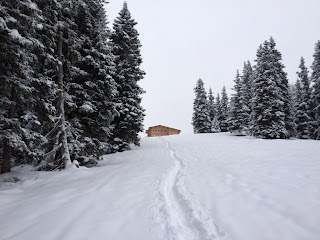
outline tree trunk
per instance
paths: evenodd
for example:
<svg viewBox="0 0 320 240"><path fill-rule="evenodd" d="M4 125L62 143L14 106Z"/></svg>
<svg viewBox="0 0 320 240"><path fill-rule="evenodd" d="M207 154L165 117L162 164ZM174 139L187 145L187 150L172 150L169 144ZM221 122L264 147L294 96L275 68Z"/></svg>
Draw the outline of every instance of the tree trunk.
<svg viewBox="0 0 320 240"><path fill-rule="evenodd" d="M69 152L67 139L66 128L65 116L64 105L64 90L63 71L63 67L62 46L62 36L62 32L60 28L58 39L58 76L59 100L58 104L59 124L59 137L58 142L60 146L59 150L60 154L57 154L58 160L56 158L56 162L59 168L61 169L71 165L70 153Z"/></svg>
<svg viewBox="0 0 320 240"><path fill-rule="evenodd" d="M11 149L9 141L7 138L4 143L3 160L1 168L1 173L5 173L10 171L11 166L10 165L10 159L12 147ZM16 110L17 96L18 95L16 87L13 86L12 88L11 97L11 102L9 112L9 119L13 119L15 115Z"/></svg>

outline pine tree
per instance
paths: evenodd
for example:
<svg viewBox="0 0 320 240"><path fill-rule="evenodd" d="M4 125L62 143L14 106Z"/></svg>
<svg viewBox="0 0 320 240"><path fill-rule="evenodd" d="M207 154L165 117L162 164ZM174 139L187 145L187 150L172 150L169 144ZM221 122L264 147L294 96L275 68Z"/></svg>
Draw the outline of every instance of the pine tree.
<svg viewBox="0 0 320 240"><path fill-rule="evenodd" d="M260 46L257 52L256 68L254 88L255 89L253 106L254 116L253 134L256 136L266 138L287 138L293 133L292 117L291 117L288 81L286 77L286 73L283 71L284 67L280 60L282 60L281 53L275 49L276 44L272 37L269 41L265 41L263 45Z"/></svg>
<svg viewBox="0 0 320 240"><path fill-rule="evenodd" d="M212 123L212 132L219 132L221 131L220 127L220 123L219 119L221 118L222 112L221 105L220 94L218 93L216 98L215 109L215 117Z"/></svg>
<svg viewBox="0 0 320 240"><path fill-rule="evenodd" d="M73 20L70 17L70 12L72 8L71 3L63 1L58 13L57 38L57 67L57 83L58 87L57 120L57 127L58 131L56 137L57 141L55 145L59 147L55 153L55 168L63 169L71 165L71 160L68 142L67 135L67 126L65 110L65 106L66 98L65 89L66 79L64 75L64 70L67 66L66 65L63 48L63 44L64 38L67 38L66 33L68 33L70 28L68 27L72 24L68 24ZM62 7L67 7L63 10Z"/></svg>
<svg viewBox="0 0 320 240"><path fill-rule="evenodd" d="M219 120L220 124L220 128L221 132L225 132L228 131L228 126L229 108L229 102L225 86L223 86L221 96L221 106L220 104L221 109L221 113L218 120Z"/></svg>
<svg viewBox="0 0 320 240"><path fill-rule="evenodd" d="M55 82L55 92L54 99L50 99L56 111L52 112L51 125L46 134L46 141L44 144L45 154L40 169L48 170L61 169L71 166L72 162L70 154L70 124L67 118L68 107L74 104L69 94L67 86L71 79L72 60L69 59L73 57L73 52L72 43L76 41L74 17L73 9L76 9L77 2L64 0L54 1L50 2L49 5L37 0L46 20L44 29L43 39L49 41L44 41L45 47L48 51L47 56L48 60L44 65L42 71L44 71L48 79ZM76 160L73 165L78 166Z"/></svg>
<svg viewBox="0 0 320 240"><path fill-rule="evenodd" d="M58 86L56 83L56 70L58 61L56 57L57 42L56 39L56 24L58 20L57 16L59 5L56 1L45 2L41 0L34 0L41 12L41 16L42 20L40 24L38 24L38 38L42 45L42 51L37 51L38 62L32 66L37 80L34 82L35 96L33 99L38 115L38 119L41 124L38 129L38 133L42 136L38 146L33 146L34 148L38 148L41 155L41 157L35 165L40 164L40 165L44 164L46 156L45 153L47 149L48 142L47 135L53 128L57 116L56 100L58 92Z"/></svg>
<svg viewBox="0 0 320 240"><path fill-rule="evenodd" d="M194 89L195 93L195 97L193 105L193 114L192 123L194 131L194 133L209 133L211 130L211 124L209 115L208 106L207 95L205 90L203 81L200 78L197 82L196 86Z"/></svg>
<svg viewBox="0 0 320 240"><path fill-rule="evenodd" d="M293 105L295 114L296 113L298 110L299 106L302 101L301 99L302 95L301 79L300 81L299 77L296 81L295 85L291 88L293 88L292 90L294 93L294 97L293 95L294 99L292 100L294 100L294 104ZM295 124L298 120L297 119L297 114L294 115L295 119ZM297 133L294 134L297 135ZM296 130L296 125L295 128Z"/></svg>
<svg viewBox="0 0 320 240"><path fill-rule="evenodd" d="M239 71L237 70L236 76L234 80L235 84L233 88L234 92L232 95L231 100L230 119L228 120L229 124L229 128L230 132L234 133L238 135L241 135L241 130L240 130L242 123L241 125L240 118L240 113L242 110L241 102L240 101L240 97L241 81Z"/></svg>
<svg viewBox="0 0 320 240"><path fill-rule="evenodd" d="M271 37L269 41L271 53L274 59L278 59L274 63L274 65L278 74L278 77L280 81L276 81L280 89L281 93L281 100L283 103L283 108L285 125L288 135L287 137L291 137L294 136L294 118L291 106L292 100L291 98L289 85L288 81L287 74L284 70L285 66L282 63L282 56L280 52L275 48L276 46L275 40Z"/></svg>
<svg viewBox="0 0 320 240"><path fill-rule="evenodd" d="M110 32L107 26L105 12L103 6L103 1L91 0L85 0L78 5L76 10L75 19L76 26L75 33L78 38L69 44L73 55L70 59L71 68L70 79L67 85L70 97L74 104L69 104L69 110L67 116L69 120L72 132L70 137L71 153L72 159L77 159L82 165L95 164L101 155L106 153L108 148L108 140L110 132L110 124L115 114L113 100L116 89L112 75L115 70L111 50L111 46L108 41Z"/></svg>
<svg viewBox="0 0 320 240"><path fill-rule="evenodd" d="M216 128L215 124L216 118L216 112L215 99L212 92L212 90L210 87L208 94L208 102L209 116L211 124L211 132L216 132L216 131L215 127Z"/></svg>
<svg viewBox="0 0 320 240"><path fill-rule="evenodd" d="M310 83L308 75L308 71L305 65L305 62L303 58L301 58L299 67L301 71L297 72L298 78L296 84L296 100L297 104L295 114L296 133L298 138L306 139L310 138L310 128L311 124L310 109L310 100L311 94L310 87Z"/></svg>
<svg viewBox="0 0 320 240"><path fill-rule="evenodd" d="M250 107L250 103L254 93L253 85L254 77L254 71L251 65L250 61L246 61L248 62L244 62L244 65L241 78L242 82L241 86L241 90L242 94L241 94L243 97L246 105L247 103L248 107L249 109Z"/></svg>
<svg viewBox="0 0 320 240"><path fill-rule="evenodd" d="M313 55L314 59L313 63L311 67L312 68L312 72L311 79L313 83L312 90L312 112L314 120L313 129L312 134L314 139L320 140L320 41L318 41L315 45L315 52Z"/></svg>
<svg viewBox="0 0 320 240"><path fill-rule="evenodd" d="M250 103L247 95L251 94L250 93L250 89L247 88L247 84L242 77L241 78L238 70L234 81L235 83L233 90L236 92L231 96L230 111L230 117L228 121L229 123L229 130L237 135L247 135L248 133L250 114L250 108L249 110ZM245 67L246 69L246 63L245 65L244 69Z"/></svg>
<svg viewBox="0 0 320 240"><path fill-rule="evenodd" d="M251 94L252 97L250 103L250 111L251 109L249 124L249 131L251 135L254 135L254 128L256 125L256 111L255 111L257 107L257 86L256 82L258 78L258 74L257 67L255 64L252 68L253 69L252 76Z"/></svg>
<svg viewBox="0 0 320 240"><path fill-rule="evenodd" d="M250 133L251 125L252 102L252 101L254 94L253 90L254 72L252 67L250 61L247 61L247 63L244 63L244 67L242 72L240 88L240 101L242 110L240 114L240 118L242 123L242 134L246 135Z"/></svg>
<svg viewBox="0 0 320 240"><path fill-rule="evenodd" d="M120 151L129 149L131 142L138 146L140 141L138 134L139 132L143 131L144 110L141 105L141 94L145 92L137 83L146 75L140 68L142 61L140 51L141 45L138 37L139 35L135 27L136 23L128 9L127 3L125 2L122 9L119 14L114 23L111 38L113 49L113 53L115 57L115 73L114 78L117 85L117 89L119 93L115 99L117 106L118 115L116 115L112 124L111 140L111 152Z"/></svg>
<svg viewBox="0 0 320 240"><path fill-rule="evenodd" d="M36 95L34 87L37 81L33 68L38 61L36 51L42 51L42 45L38 39L37 31L40 26L41 19L40 12L36 4L30 0L17 1L13 0L11 1L3 1L0 6L0 72L1 88L0 93L1 97L0 108L0 134L2 162L1 173L10 171L12 161L20 162L38 161L40 155L34 145L37 145L42 136L37 132L40 124L34 99L30 96ZM11 158L14 154L14 159Z"/></svg>

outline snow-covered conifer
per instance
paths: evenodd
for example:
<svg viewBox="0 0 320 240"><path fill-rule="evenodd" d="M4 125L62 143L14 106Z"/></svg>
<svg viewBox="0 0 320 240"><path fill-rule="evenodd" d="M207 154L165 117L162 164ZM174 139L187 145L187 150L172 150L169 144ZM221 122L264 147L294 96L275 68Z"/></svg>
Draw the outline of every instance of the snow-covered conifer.
<svg viewBox="0 0 320 240"><path fill-rule="evenodd" d="M40 124L37 110L33 96L37 94L34 87L38 80L32 67L38 63L37 52L43 51L43 46L38 39L37 31L40 25L42 19L38 8L34 1L30 0L17 1L13 0L11 1L2 1L0 5L0 72L1 86L0 95L1 99L0 104L0 133L2 164L1 173L9 172L14 159L17 163L38 161L40 154L36 147L42 136L37 132Z"/></svg>
<svg viewBox="0 0 320 240"><path fill-rule="evenodd" d="M115 113L114 108L113 99L116 92L115 85L112 75L115 70L113 61L114 59L111 50L111 45L108 40L110 36L110 32L107 26L106 17L103 5L103 1L89 0L84 0L77 5L75 12L75 31L76 39L70 39L69 47L74 57L69 60L71 66L70 70L70 78L67 85L69 96L73 104L68 104L68 110L67 117L71 127L70 142L72 159L75 159L83 164L88 164L92 165L101 155L106 153L108 149L108 139L110 132L110 124Z"/></svg>
<svg viewBox="0 0 320 240"><path fill-rule="evenodd" d="M228 131L228 127L229 109L229 101L225 86L223 86L221 96L221 104L220 102L221 113L219 117L220 128L221 132L225 132Z"/></svg>
<svg viewBox="0 0 320 240"><path fill-rule="evenodd" d="M310 115L310 100L311 94L310 83L308 75L308 70L305 65L305 62L303 58L301 58L299 67L301 71L297 72L298 78L296 84L296 102L297 104L295 108L295 118L296 130L296 134L298 138L307 139L310 137L311 118Z"/></svg>
<svg viewBox="0 0 320 240"><path fill-rule="evenodd" d="M242 131L241 129L242 134L249 134L251 127L251 121L252 104L253 94L254 94L253 90L254 72L252 67L250 61L246 61L244 65L241 78L240 91L240 98L241 108L242 110L239 117L241 119L242 125Z"/></svg>
<svg viewBox="0 0 320 240"><path fill-rule="evenodd" d="M216 117L216 112L215 99L213 95L212 90L213 89L209 88L208 97L208 104L209 114L211 125L211 132L216 132L216 128L214 125L216 125L215 122L217 120Z"/></svg>
<svg viewBox="0 0 320 240"><path fill-rule="evenodd" d="M253 134L256 136L266 138L286 138L290 137L293 131L293 125L290 108L290 103L288 81L284 70L284 66L281 62L282 58L281 53L275 49L276 44L272 37L269 41L265 41L263 45L260 46L257 52L256 66L255 70L254 103L253 102L254 119Z"/></svg>
<svg viewBox="0 0 320 240"><path fill-rule="evenodd" d="M139 35L135 28L136 22L132 17L126 2L125 2L121 11L120 12L113 25L113 30L111 36L113 51L112 51L115 57L115 72L114 76L117 86L118 94L115 99L117 113L112 124L111 139L111 152L129 150L131 142L138 146L140 141L138 134L139 132L143 131L144 110L141 105L141 95L145 91L137 84L146 75L140 68L142 61L140 51L141 45L138 37Z"/></svg>
<svg viewBox="0 0 320 240"><path fill-rule="evenodd" d="M280 89L281 95L281 100L283 103L283 109L284 115L285 125L288 135L287 137L290 137L294 136L294 118L291 106L292 106L292 101L290 93L290 87L288 81L287 74L284 70L285 67L281 61L282 61L282 56L280 52L276 49L276 45L275 40L271 37L269 41L270 48L271 52L271 57L277 61L273 62L276 71L277 73L278 79L277 83Z"/></svg>
<svg viewBox="0 0 320 240"><path fill-rule="evenodd" d="M243 107L242 104L241 99L242 101L241 95L241 91L242 83L238 69L236 75L234 82L235 82L234 88L233 86L234 93L232 94L230 106L230 116L228 121L229 125L229 131L237 135L244 135L243 130L248 127L243 124L245 124L242 118Z"/></svg>
<svg viewBox="0 0 320 240"><path fill-rule="evenodd" d="M209 133L211 130L211 125L208 106L207 95L205 90L203 81L199 78L194 89L195 93L195 97L193 105L193 113L192 122L194 133Z"/></svg>
<svg viewBox="0 0 320 240"><path fill-rule="evenodd" d="M71 43L76 41L74 12L78 2L65 0L53 1L47 3L37 0L42 11L45 20L43 39L44 44L47 51L47 55L43 56L43 61L45 61L44 68L42 69L49 81L54 81L56 86L54 98L52 102L55 108L54 115L51 119L52 123L46 135L47 140L44 145L45 152L45 156L41 165L41 169L51 170L56 169L62 169L71 165L70 149L70 132L71 130L67 115L70 106L75 105L66 87L71 80L71 69L76 58L75 57Z"/></svg>
<svg viewBox="0 0 320 240"><path fill-rule="evenodd" d="M219 132L221 131L220 126L220 121L219 121L221 114L222 116L221 103L220 94L218 93L216 97L215 108L215 117L212 123L212 132Z"/></svg>
<svg viewBox="0 0 320 240"><path fill-rule="evenodd" d="M312 90L312 112L314 119L313 129L312 134L314 139L320 140L320 41L318 41L315 45L315 51L313 55L314 59L311 68L312 68L312 72L311 79L313 83Z"/></svg>

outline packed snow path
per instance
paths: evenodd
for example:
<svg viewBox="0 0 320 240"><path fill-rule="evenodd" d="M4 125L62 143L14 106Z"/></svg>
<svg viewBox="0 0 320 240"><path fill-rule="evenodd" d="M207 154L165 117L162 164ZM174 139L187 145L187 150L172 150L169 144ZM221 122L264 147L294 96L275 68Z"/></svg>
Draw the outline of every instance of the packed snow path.
<svg viewBox="0 0 320 240"><path fill-rule="evenodd" d="M9 174L0 175L0 240L85 240L89 239L102 240L233 240L319 240L320 232L320 142L308 140L263 140L246 137L236 137L228 134L203 134L186 136L182 135L176 136L142 139L141 147L127 152L109 155L100 163L100 167L74 169L58 172L34 172L28 167L19 167ZM20 178L17 183L14 177Z"/></svg>
<svg viewBox="0 0 320 240"><path fill-rule="evenodd" d="M160 179L157 184L156 193L157 199L156 199L158 211L159 223L162 226L164 235L161 239L173 239L195 240L200 239L204 240L215 239L219 239L218 230L214 223L194 201L191 196L184 181L187 173L185 163L177 155L176 151L170 145L170 143L164 140L170 159L172 159L173 165Z"/></svg>

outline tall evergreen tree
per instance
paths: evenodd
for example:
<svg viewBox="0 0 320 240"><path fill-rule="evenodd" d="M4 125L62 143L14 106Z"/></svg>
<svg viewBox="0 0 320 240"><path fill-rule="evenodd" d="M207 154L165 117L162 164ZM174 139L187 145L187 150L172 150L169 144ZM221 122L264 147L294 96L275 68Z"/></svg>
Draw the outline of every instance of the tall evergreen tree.
<svg viewBox="0 0 320 240"><path fill-rule="evenodd" d="M248 62L244 62L244 64L241 79L242 82L241 87L241 92L245 102L248 106L249 109L250 107L250 102L253 96L254 91L253 88L254 75L254 71L251 65L250 61L246 61Z"/></svg>
<svg viewBox="0 0 320 240"><path fill-rule="evenodd" d="M73 56L69 60L72 65L70 72L70 79L67 85L70 97L74 104L69 104L69 110L67 116L69 120L72 130L70 138L71 152L72 159L76 159L83 164L94 164L101 155L106 153L108 148L108 139L110 132L110 124L115 114L113 100L116 90L115 83L111 75L115 72L113 60L114 60L111 50L111 45L108 40L110 36L110 32L107 26L106 17L103 5L104 1L90 0L82 0L76 9L75 20L76 25L75 34L77 38L74 42L70 44Z"/></svg>
<svg viewBox="0 0 320 240"><path fill-rule="evenodd" d="M225 86L223 86L221 96L221 106L220 104L221 110L221 115L219 116L220 128L221 131L224 132L228 131L228 126L229 108L229 101Z"/></svg>
<svg viewBox="0 0 320 240"><path fill-rule="evenodd" d="M234 88L233 86L234 93L231 98L230 117L228 123L229 121L229 128L230 132L234 133L237 135L244 135L246 134L247 126L245 121L248 119L242 119L243 115L243 108L242 101L243 99L241 95L241 90L243 82L241 80L240 75L238 69L237 72L234 82L235 82Z"/></svg>
<svg viewBox="0 0 320 240"><path fill-rule="evenodd" d="M32 67L37 64L38 59L35 52L43 50L43 46L38 39L37 30L40 28L42 19L37 5L32 0L25 0L21 1L13 0L11 1L2 1L0 7L0 74L1 86L0 95L1 99L0 104L0 142L2 160L1 173L10 171L12 161L33 161L39 159L39 154L34 146L38 144L42 137L38 132L39 125L38 114L35 104L34 98L30 97L37 94L34 88L38 80ZM11 159L14 153L15 158Z"/></svg>
<svg viewBox="0 0 320 240"><path fill-rule="evenodd" d="M234 92L231 97L231 104L229 124L229 128L230 132L232 132L238 135L241 135L241 131L240 129L242 124L240 121L240 114L242 110L241 102L240 101L240 97L241 81L239 72L237 69L237 73L233 83L235 83L233 89Z"/></svg>
<svg viewBox="0 0 320 240"><path fill-rule="evenodd" d="M293 131L290 113L290 105L288 81L284 70L284 66L281 62L282 58L281 53L275 49L276 44L273 38L269 38L271 40L263 42L265 43L259 47L257 54L255 80L255 96L253 105L254 107L254 119L253 134L256 136L266 138L288 138Z"/></svg>
<svg viewBox="0 0 320 240"><path fill-rule="evenodd" d="M313 129L312 134L314 139L320 140L320 41L318 41L315 45L315 51L313 55L314 59L311 68L312 68L312 72L311 79L313 83L312 90L312 111L314 119Z"/></svg>
<svg viewBox="0 0 320 240"><path fill-rule="evenodd" d="M38 75L38 79L42 79L43 84L36 87L40 101L37 108L41 111L41 119L42 127L41 131L45 136L41 147L45 150L39 169L46 170L62 169L71 164L70 151L70 139L69 139L71 128L67 118L68 106L74 105L68 91L68 84L71 80L70 74L73 63L70 59L74 57L72 45L76 40L75 30L76 26L74 21L75 11L78 1L71 1L63 0L46 2L39 0L34 0L37 4L42 12L43 23L42 21L40 40L43 43L45 51L37 56L40 61L38 65L35 69Z"/></svg>
<svg viewBox="0 0 320 240"><path fill-rule="evenodd" d="M251 126L251 119L252 105L252 101L254 93L253 86L254 76L254 72L252 67L250 61L247 61L247 64L245 61L244 65L241 78L240 91L240 101L242 110L240 114L240 116L242 123L243 128L242 129L242 133L245 134L249 134Z"/></svg>
<svg viewBox="0 0 320 240"><path fill-rule="evenodd" d="M57 132L54 137L55 139L55 147L57 147L54 152L54 164L55 168L63 169L71 165L71 160L68 141L67 136L68 138L66 115L65 106L67 93L65 90L65 86L67 83L67 75L69 68L67 54L64 48L69 49L69 45L64 46L64 43L71 39L69 36L73 33L72 30L73 21L71 13L71 9L73 9L73 2L64 0L62 0L58 6L58 17L56 37L57 44L56 47L57 71L57 83L58 87L57 102L57 119L56 128Z"/></svg>
<svg viewBox="0 0 320 240"><path fill-rule="evenodd" d="M75 104L72 100L68 90L68 85L72 80L72 70L75 56L74 52L73 43L77 42L75 17L78 1L69 1L65 0L53 1L47 4L40 0L36 0L41 8L45 20L45 24L42 37L47 53L42 57L44 62L40 73L44 73L47 79L55 82L55 92L54 99L50 99L49 103L54 105L56 111L52 111L51 126L47 120L49 128L46 137L47 141L44 145L45 153L43 161L41 164L41 169L51 170L56 169L62 169L71 165L72 161L70 154L70 133L72 129L68 120L67 115L70 106ZM77 167L78 162L74 162Z"/></svg>
<svg viewBox="0 0 320 240"><path fill-rule="evenodd" d="M211 125L211 132L216 132L215 126L216 116L216 112L215 99L212 92L212 90L210 87L208 94L208 104L209 114Z"/></svg>
<svg viewBox="0 0 320 240"><path fill-rule="evenodd" d="M146 75L140 68L142 61L140 51L141 45L138 37L139 35L135 27L136 23L128 9L127 3L125 2L122 9L119 14L114 23L111 38L113 49L113 53L115 57L115 73L114 78L116 82L118 91L119 92L115 100L117 107L118 115L115 116L112 126L111 139L111 151L114 152L129 149L129 145L133 143L138 146L140 141L138 134L139 132L143 131L144 110L141 105L141 94L145 92L137 83Z"/></svg>
<svg viewBox="0 0 320 240"><path fill-rule="evenodd" d="M311 94L310 87L310 83L308 75L308 70L305 65L305 62L303 58L301 58L299 67L301 71L297 72L298 77L296 85L296 100L297 104L295 114L296 133L298 138L307 139L310 137L311 118L310 115L310 100Z"/></svg>
<svg viewBox="0 0 320 240"><path fill-rule="evenodd" d="M211 130L211 124L208 107L207 95L205 90L203 81L200 78L197 82L196 86L194 89L195 93L195 97L193 105L193 113L192 122L194 133L209 133Z"/></svg>
<svg viewBox="0 0 320 240"><path fill-rule="evenodd" d="M297 112L300 104L301 103L302 89L301 84L301 80L298 78L296 81L295 85L292 87L292 91L294 91L294 111ZM297 121L296 116L297 116L295 113L295 122Z"/></svg>
<svg viewBox="0 0 320 240"><path fill-rule="evenodd" d="M291 106L292 100L291 98L289 85L288 81L287 74L284 70L285 67L281 61L282 61L282 56L280 52L276 49L276 45L275 40L271 37L269 41L270 48L272 56L273 59L277 59L278 60L274 62L274 65L278 74L279 80L281 81L277 81L278 86L281 92L281 100L283 103L283 109L284 115L285 125L288 135L287 137L292 137L294 134L294 122L293 118L294 118Z"/></svg>
<svg viewBox="0 0 320 240"><path fill-rule="evenodd" d="M221 101L220 94L218 93L216 98L215 109L215 114L216 114L214 119L212 123L212 132L219 132L221 131L220 127L220 123L219 119L221 119L222 111L221 105Z"/></svg>

